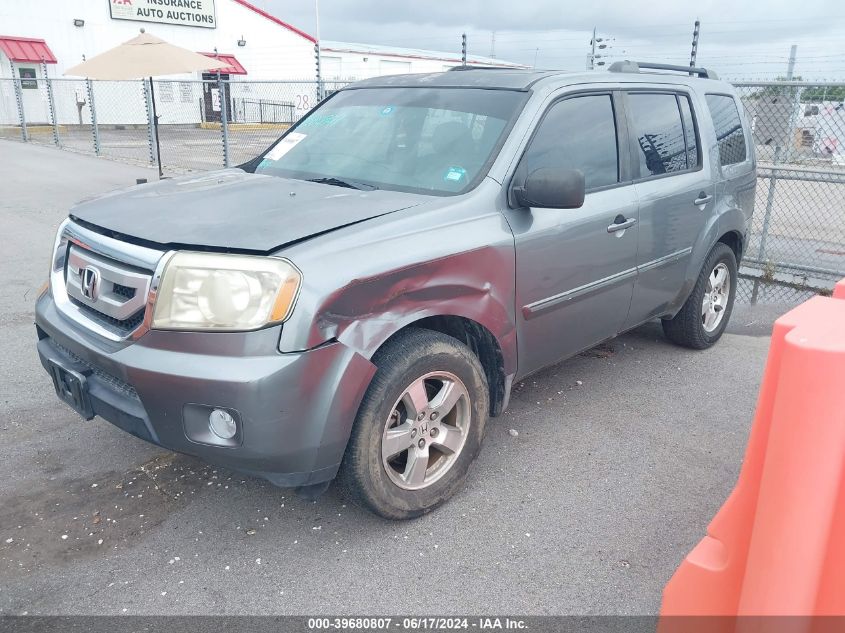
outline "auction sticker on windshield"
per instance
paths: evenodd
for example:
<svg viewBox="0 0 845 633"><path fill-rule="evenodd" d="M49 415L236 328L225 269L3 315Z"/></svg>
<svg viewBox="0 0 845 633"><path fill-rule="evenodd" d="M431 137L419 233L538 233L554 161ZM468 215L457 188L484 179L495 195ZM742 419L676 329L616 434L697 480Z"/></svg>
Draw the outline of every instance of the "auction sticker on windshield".
<svg viewBox="0 0 845 633"><path fill-rule="evenodd" d="M276 161L278 160L292 149L308 135L295 132L291 132L279 141L276 144L265 156L265 159Z"/></svg>

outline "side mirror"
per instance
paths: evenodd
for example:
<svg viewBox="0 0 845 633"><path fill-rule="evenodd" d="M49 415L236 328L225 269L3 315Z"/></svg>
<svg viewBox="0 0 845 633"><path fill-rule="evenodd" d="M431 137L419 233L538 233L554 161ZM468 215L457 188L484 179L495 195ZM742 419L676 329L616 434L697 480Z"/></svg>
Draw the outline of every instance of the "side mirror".
<svg viewBox="0 0 845 633"><path fill-rule="evenodd" d="M585 197L585 178L582 171L573 169L538 168L530 173L525 179L521 185L513 185L512 190L514 199L519 206L523 207L546 208L559 208L564 209L579 208L583 205Z"/></svg>

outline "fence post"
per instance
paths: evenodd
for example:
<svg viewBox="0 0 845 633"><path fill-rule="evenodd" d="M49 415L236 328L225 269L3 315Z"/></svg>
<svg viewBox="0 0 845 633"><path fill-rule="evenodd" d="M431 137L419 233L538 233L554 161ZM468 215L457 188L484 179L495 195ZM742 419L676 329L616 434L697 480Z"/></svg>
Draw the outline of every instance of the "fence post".
<svg viewBox="0 0 845 633"><path fill-rule="evenodd" d="M21 128L22 140L25 142L29 141L29 137L26 122L23 100L21 81L19 77L15 77L13 80L17 107L18 111Z"/></svg>
<svg viewBox="0 0 845 633"><path fill-rule="evenodd" d="M223 147L223 164L225 168L230 167L228 130L228 95L224 88L226 87L218 70L217 77L218 88L220 96L221 116L221 131Z"/></svg>
<svg viewBox="0 0 845 633"><path fill-rule="evenodd" d="M55 105L54 95L52 87L52 80L47 75L47 63L41 62L42 72L46 85L50 118L52 127L54 142L56 146L60 146L60 143L58 131L58 126Z"/></svg>
<svg viewBox="0 0 845 633"><path fill-rule="evenodd" d="M96 114L96 110L94 96L94 89L92 79L86 79L86 85L90 112L95 155L100 156L100 141Z"/></svg>
<svg viewBox="0 0 845 633"><path fill-rule="evenodd" d="M769 186L762 230L759 252L759 259L764 262L765 260L768 232L769 230L775 195L777 179L777 166L780 162L781 158L781 147L777 144L773 160L773 165L769 179Z"/></svg>
<svg viewBox="0 0 845 633"><path fill-rule="evenodd" d="M321 66L321 49L319 40L314 44L314 49L316 68L316 99L318 103L323 100L324 94Z"/></svg>
<svg viewBox="0 0 845 633"><path fill-rule="evenodd" d="M154 137L154 124L151 97L148 81L144 79L141 79L144 93L145 105L147 116L148 146L149 149L150 163L152 165L157 163L157 158Z"/></svg>

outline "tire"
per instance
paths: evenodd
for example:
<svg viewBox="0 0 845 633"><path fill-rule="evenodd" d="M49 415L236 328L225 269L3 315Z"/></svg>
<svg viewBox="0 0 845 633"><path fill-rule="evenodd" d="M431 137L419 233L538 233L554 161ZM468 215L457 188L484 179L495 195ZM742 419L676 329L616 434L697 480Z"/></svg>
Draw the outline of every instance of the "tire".
<svg viewBox="0 0 845 633"><path fill-rule="evenodd" d="M731 315L737 287L737 261L733 250L724 243L717 243L710 252L703 266L692 292L679 312L672 319L664 319L662 323L664 332L668 339L674 343L686 347L699 350L708 348L717 342L722 335ZM711 279L717 269L727 271L728 277L722 292L718 292ZM704 315L706 298L710 305L715 307L715 311ZM708 326L707 318L716 318L711 315L721 313L717 321L710 321ZM721 297L722 304L709 300L717 296Z"/></svg>
<svg viewBox="0 0 845 633"><path fill-rule="evenodd" d="M433 510L450 498L462 486L471 465L480 450L489 413L489 392L484 370L475 354L458 340L441 333L410 327L389 341L372 357L377 370L359 408L339 474L339 483L346 496L385 518L396 520L411 519ZM407 445L391 458L388 454ZM421 439L426 448L419 448Z"/></svg>

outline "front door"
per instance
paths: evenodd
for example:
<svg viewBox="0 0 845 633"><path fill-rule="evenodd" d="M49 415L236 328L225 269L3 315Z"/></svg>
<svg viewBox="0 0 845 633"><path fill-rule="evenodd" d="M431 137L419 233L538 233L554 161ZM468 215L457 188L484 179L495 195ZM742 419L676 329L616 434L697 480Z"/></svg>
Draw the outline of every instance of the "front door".
<svg viewBox="0 0 845 633"><path fill-rule="evenodd" d="M637 223L638 212L635 192L620 170L620 145L616 130L625 123L615 116L615 97L609 92L572 96L553 103L544 115L516 171L517 177L543 167L581 170L585 175L587 190L584 206L577 209L511 209L507 217L515 236L516 256L516 300L519 349L519 375L524 375L574 354L618 333L627 316L636 275Z"/></svg>
<svg viewBox="0 0 845 633"><path fill-rule="evenodd" d="M231 100L229 99L228 74L221 74L220 77L223 81L223 94L221 94L220 85L217 81L217 75L213 73L202 73L203 85L203 106L204 120L208 122L220 122L222 118L221 114L223 100L226 99L227 115L227 121L233 121L233 114Z"/></svg>
<svg viewBox="0 0 845 633"><path fill-rule="evenodd" d="M640 205L639 244L637 261L638 277L626 328L635 326L653 317L662 315L686 296L695 277L688 274L693 250L702 246L699 241L715 207L715 191L710 167L700 159L698 136L689 97L686 93L654 92L629 92L627 100L633 152L637 157L634 168L639 171L636 189Z"/></svg>
<svg viewBox="0 0 845 633"><path fill-rule="evenodd" d="M47 89L41 65L35 64L15 63L14 72L20 82L22 102L27 125L50 125L52 122L50 118L49 105Z"/></svg>

